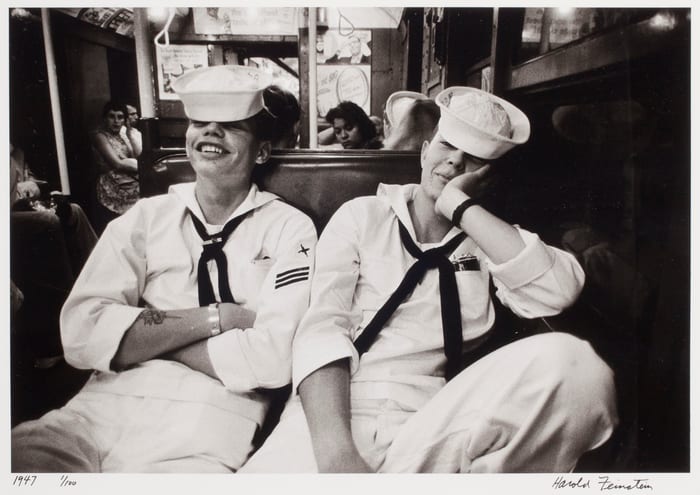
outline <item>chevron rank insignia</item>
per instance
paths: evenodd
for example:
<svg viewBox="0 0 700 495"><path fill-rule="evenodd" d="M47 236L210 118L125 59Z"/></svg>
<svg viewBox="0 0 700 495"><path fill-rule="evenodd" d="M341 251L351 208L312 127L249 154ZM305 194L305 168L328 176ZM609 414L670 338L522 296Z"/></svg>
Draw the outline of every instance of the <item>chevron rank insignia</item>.
<svg viewBox="0 0 700 495"><path fill-rule="evenodd" d="M305 266L287 270L277 274L275 278L275 289L276 289L299 282L305 281L309 279L309 266Z"/></svg>

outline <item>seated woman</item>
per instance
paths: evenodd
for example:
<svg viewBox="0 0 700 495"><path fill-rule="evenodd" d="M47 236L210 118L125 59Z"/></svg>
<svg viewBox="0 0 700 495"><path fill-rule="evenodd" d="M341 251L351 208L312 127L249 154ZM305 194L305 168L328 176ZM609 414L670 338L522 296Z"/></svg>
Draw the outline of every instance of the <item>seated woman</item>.
<svg viewBox="0 0 700 495"><path fill-rule="evenodd" d="M99 167L100 174L96 185L97 201L97 209L95 217L95 226L100 233L108 222L125 212L139 199L139 192L137 154L134 150L134 144L130 138L130 122L126 117L128 113L125 105L109 101L104 105L102 115L102 125L91 135L91 141L94 157ZM127 128L125 140L121 133L122 125Z"/></svg>
<svg viewBox="0 0 700 495"><path fill-rule="evenodd" d="M323 131L319 137L319 143L322 145L333 143L333 136L336 142L340 143L344 149L377 149L381 148L381 142L377 135L376 127L369 117L361 107L354 103L349 101L343 101L326 113L326 120L332 127L328 130Z"/></svg>

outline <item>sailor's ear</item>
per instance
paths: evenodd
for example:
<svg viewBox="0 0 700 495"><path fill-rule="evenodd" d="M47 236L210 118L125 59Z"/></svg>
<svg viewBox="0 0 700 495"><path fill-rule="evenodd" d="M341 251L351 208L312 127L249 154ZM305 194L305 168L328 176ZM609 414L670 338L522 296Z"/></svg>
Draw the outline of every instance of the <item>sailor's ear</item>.
<svg viewBox="0 0 700 495"><path fill-rule="evenodd" d="M261 165L267 162L271 154L271 150L272 150L270 141L262 141L259 146L255 161L257 165Z"/></svg>
<svg viewBox="0 0 700 495"><path fill-rule="evenodd" d="M429 145L430 144L428 140L424 140L421 149L420 157L421 161L421 168L422 168L427 156L427 152Z"/></svg>

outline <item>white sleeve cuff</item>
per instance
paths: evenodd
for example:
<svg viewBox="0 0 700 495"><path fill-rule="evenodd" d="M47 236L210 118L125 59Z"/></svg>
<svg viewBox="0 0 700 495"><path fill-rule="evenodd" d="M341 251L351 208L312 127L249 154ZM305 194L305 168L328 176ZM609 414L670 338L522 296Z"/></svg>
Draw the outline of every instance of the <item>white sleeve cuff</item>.
<svg viewBox="0 0 700 495"><path fill-rule="evenodd" d="M304 379L315 371L326 365L338 360L350 358L350 375L356 371L359 366L359 356L352 342L344 335L338 334L336 335L327 335L321 338L307 339L297 339L294 344L293 351L293 362L292 371L293 393L297 393L297 388Z"/></svg>
<svg viewBox="0 0 700 495"><path fill-rule="evenodd" d="M251 373L252 366L247 362L246 354L241 351L241 335L244 331L240 329L232 329L207 340L207 349L210 360L216 374L227 389L232 390L248 391L258 387L258 381Z"/></svg>
<svg viewBox="0 0 700 495"><path fill-rule="evenodd" d="M141 313L143 308L129 306L118 304L108 304L103 307L94 330L87 337L86 341L79 341L79 335L72 336L70 320L62 323L65 327L61 331L65 358L68 363L79 369L92 369L104 372L112 372L110 365L118 349L124 335Z"/></svg>
<svg viewBox="0 0 700 495"><path fill-rule="evenodd" d="M495 264L491 260L487 260L487 265L490 272L510 290L514 290L535 280L551 268L555 261L555 257L550 251L547 245L542 242L537 234L519 229L517 230L525 244L524 249L513 258L501 264Z"/></svg>
<svg viewBox="0 0 700 495"><path fill-rule="evenodd" d="M470 198L467 194L455 187L445 187L436 202L436 206L442 215L449 220L452 221L452 216L456 208L463 202Z"/></svg>

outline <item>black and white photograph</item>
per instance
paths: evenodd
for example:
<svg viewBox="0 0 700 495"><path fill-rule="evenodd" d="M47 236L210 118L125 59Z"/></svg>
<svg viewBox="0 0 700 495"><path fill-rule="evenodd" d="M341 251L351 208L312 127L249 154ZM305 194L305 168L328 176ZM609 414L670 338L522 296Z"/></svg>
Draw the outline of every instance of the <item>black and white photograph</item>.
<svg viewBox="0 0 700 495"><path fill-rule="evenodd" d="M542 494L640 493L681 495L699 493L694 353L691 310L697 297L692 274L692 50L691 5L440 5L410 6L262 4L211 7L11 5L2 10L3 147L10 156L6 254L9 279L4 355L5 485L13 493L125 493L205 490L216 493L405 493Z"/></svg>

